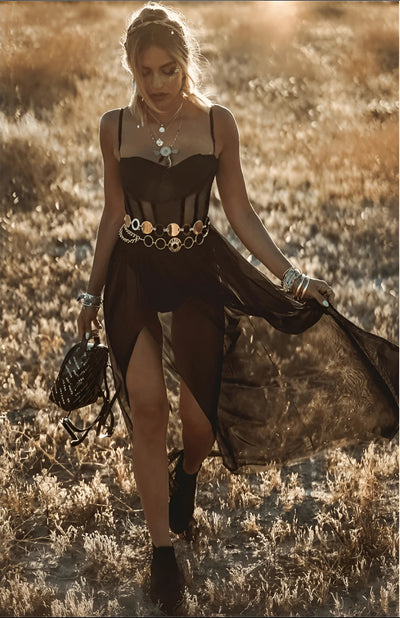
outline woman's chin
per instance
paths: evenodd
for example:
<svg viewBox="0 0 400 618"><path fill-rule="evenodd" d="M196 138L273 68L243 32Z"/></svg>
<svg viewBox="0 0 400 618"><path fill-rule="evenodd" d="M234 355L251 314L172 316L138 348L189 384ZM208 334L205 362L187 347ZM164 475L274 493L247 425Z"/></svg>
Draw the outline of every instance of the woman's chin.
<svg viewBox="0 0 400 618"><path fill-rule="evenodd" d="M150 98L152 104L161 112L169 113L167 112L175 111L176 107L180 104L181 100L181 96L167 95L161 96L154 96Z"/></svg>

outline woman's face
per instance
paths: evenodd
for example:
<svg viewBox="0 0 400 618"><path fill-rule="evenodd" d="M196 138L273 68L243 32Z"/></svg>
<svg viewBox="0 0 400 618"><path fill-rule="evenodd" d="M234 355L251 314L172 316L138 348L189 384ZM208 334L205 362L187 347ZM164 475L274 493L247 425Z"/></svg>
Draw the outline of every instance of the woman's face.
<svg viewBox="0 0 400 618"><path fill-rule="evenodd" d="M182 70L177 62L163 49L155 46L151 46L142 53L139 63L139 67L146 92L151 101L159 110L167 112L176 108L178 101L181 97L181 91L183 75Z"/></svg>

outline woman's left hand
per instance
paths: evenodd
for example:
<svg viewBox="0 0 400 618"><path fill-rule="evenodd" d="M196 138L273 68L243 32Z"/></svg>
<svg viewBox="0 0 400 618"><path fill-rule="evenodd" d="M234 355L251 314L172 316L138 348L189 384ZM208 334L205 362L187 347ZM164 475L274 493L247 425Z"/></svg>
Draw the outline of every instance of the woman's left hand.
<svg viewBox="0 0 400 618"><path fill-rule="evenodd" d="M333 290L328 283L323 280L315 279L310 277L310 281L306 291L303 298L315 298L318 302L324 306L328 306L326 303L332 304L335 296Z"/></svg>

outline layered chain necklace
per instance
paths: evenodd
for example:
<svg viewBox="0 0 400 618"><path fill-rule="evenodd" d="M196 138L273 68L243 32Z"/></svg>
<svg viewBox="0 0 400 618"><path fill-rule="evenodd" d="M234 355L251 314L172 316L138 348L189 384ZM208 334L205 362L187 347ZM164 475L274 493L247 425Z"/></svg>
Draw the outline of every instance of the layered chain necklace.
<svg viewBox="0 0 400 618"><path fill-rule="evenodd" d="M170 119L166 122L161 122L153 115L149 109L147 110L150 116L159 124L158 131L158 135L153 132L149 126L149 132L154 143L159 149L153 150L154 154L159 157L158 162L161 163L166 163L167 167L172 167L172 154L178 154L179 150L174 147L181 129L182 123L182 118L181 118L175 135L171 142L166 146L164 134L166 132L167 128L179 115L182 109L184 102L182 102L178 109Z"/></svg>

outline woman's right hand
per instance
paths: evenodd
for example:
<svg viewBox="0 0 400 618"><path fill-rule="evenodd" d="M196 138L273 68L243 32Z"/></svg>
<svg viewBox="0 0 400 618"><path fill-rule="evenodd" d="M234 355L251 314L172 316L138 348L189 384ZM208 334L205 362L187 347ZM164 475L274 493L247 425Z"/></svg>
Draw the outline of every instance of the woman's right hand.
<svg viewBox="0 0 400 618"><path fill-rule="evenodd" d="M79 337L82 339L85 336L88 340L93 333L103 328L97 317L98 308L94 307L82 307L79 315L77 320Z"/></svg>

